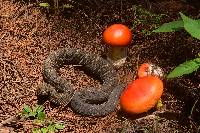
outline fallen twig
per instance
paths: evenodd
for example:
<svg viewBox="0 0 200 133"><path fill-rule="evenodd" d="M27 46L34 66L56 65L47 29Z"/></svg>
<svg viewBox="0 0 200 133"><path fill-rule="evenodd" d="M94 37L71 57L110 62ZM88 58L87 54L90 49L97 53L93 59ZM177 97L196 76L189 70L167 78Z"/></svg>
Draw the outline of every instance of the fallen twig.
<svg viewBox="0 0 200 133"><path fill-rule="evenodd" d="M146 119L155 119L156 117L160 117L158 116L157 116L153 114L152 115L148 115L134 120L139 121Z"/></svg>

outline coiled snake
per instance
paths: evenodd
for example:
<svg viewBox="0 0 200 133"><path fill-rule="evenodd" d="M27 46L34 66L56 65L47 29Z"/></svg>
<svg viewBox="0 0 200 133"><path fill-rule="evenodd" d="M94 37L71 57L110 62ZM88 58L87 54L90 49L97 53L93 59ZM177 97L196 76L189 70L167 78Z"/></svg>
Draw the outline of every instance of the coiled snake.
<svg viewBox="0 0 200 133"><path fill-rule="evenodd" d="M107 61L99 56L93 54L89 54L83 51L76 49L62 48L49 54L48 58L44 61L43 70L43 76L45 82L38 87L37 94L39 96L48 96L49 100L54 103L58 105L63 105L65 106L71 103L71 106L74 111L80 114L90 116L103 116L113 112L118 102L119 97L122 91L123 91L124 85L119 85L118 80L117 74L112 64ZM58 75L58 70L65 64L81 65L83 70L88 72L92 75L94 75L99 78L102 83L100 88L97 89L93 88L89 88L78 91L76 91L70 83L62 77Z"/></svg>

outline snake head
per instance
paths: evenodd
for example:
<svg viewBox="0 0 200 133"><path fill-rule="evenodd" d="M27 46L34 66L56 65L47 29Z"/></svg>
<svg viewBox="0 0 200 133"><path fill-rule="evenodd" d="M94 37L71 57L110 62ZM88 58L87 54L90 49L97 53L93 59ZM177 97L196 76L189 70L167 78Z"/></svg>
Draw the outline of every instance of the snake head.
<svg viewBox="0 0 200 133"><path fill-rule="evenodd" d="M68 104L71 100L75 93L75 90L74 89L70 90L65 90L62 92L57 91L55 87L51 86L51 85L44 82L42 84L38 85L38 90L37 88L36 95L40 98L38 99L43 99L48 98L50 101L51 102L56 105L58 105L67 106Z"/></svg>
<svg viewBox="0 0 200 133"><path fill-rule="evenodd" d="M63 90L65 91L61 93L57 92L55 89L51 91L49 98L52 103L56 105L67 106L68 104L71 100L75 93L75 90Z"/></svg>
<svg viewBox="0 0 200 133"><path fill-rule="evenodd" d="M52 91L52 89L54 88L50 87L51 86L44 82L40 84L39 84L37 88L36 95L39 96L49 96L51 91Z"/></svg>

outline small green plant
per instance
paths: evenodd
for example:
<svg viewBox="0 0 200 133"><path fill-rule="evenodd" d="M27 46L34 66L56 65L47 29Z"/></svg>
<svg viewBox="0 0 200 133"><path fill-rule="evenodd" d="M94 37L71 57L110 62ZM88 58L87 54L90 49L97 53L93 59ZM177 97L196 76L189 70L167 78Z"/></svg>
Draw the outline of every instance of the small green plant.
<svg viewBox="0 0 200 133"><path fill-rule="evenodd" d="M163 14L156 14L149 11L145 9L140 6L133 5L131 9L133 12L134 20L132 28L134 30L138 30L136 31L140 33L144 36L147 36L151 34L152 33L152 29L154 29L159 24L160 24L161 19L165 16L167 15Z"/></svg>
<svg viewBox="0 0 200 133"><path fill-rule="evenodd" d="M43 120L42 121L45 119L45 115L44 108L42 105L36 105L35 107L31 108L30 106L26 105L24 105L23 110L21 113L21 116L25 118L35 118L39 120Z"/></svg>
<svg viewBox="0 0 200 133"><path fill-rule="evenodd" d="M182 19L180 20L167 23L164 24L157 29L152 31L157 33L162 32L171 32L178 31L182 29L183 29L188 32L191 36L199 40L200 40L200 19L196 20L188 17L186 16L182 13L180 13L180 15ZM167 75L167 78L174 78L182 76L186 74L189 74L197 70L200 66L200 54L199 57L196 58L185 62L179 65Z"/></svg>
<svg viewBox="0 0 200 133"><path fill-rule="evenodd" d="M39 3L39 6L42 7L49 8L50 6L50 4L48 3Z"/></svg>
<svg viewBox="0 0 200 133"><path fill-rule="evenodd" d="M47 124L49 125L48 126L41 128L34 128L32 131L32 133L54 133L59 131L57 130L61 130L64 129L64 125L62 124L60 124L51 122Z"/></svg>
<svg viewBox="0 0 200 133"><path fill-rule="evenodd" d="M33 123L33 125L38 125L36 126L40 125L41 128L34 128L32 131L32 133L51 133L58 132L58 130L64 129L64 125L62 124L53 122L47 119L46 120L46 116L44 110L44 106L40 105L37 105L32 108L30 106L26 105L25 104L22 111L19 115L23 118L27 119L29 118L34 120Z"/></svg>
<svg viewBox="0 0 200 133"><path fill-rule="evenodd" d="M140 24L143 23L148 23L152 22L158 24L160 24L161 19L165 16L167 15L163 14L158 14L160 15L151 12L145 9L140 6L133 5L132 7L133 13L136 19L136 23Z"/></svg>

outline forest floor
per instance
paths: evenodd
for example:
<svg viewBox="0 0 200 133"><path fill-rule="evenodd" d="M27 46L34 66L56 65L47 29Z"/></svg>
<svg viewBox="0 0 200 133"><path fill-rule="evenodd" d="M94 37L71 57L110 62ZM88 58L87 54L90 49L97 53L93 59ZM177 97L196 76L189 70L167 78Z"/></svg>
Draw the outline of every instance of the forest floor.
<svg viewBox="0 0 200 133"><path fill-rule="evenodd" d="M179 1L171 1L148 3L136 3L132 0L120 1L115 1L109 0L105 2L84 0L68 1L58 3L58 9L52 9L56 5L51 5L49 9L39 6L39 2L25 2L18 0L0 0L0 96L0 132L26 132L32 132L33 129L41 126L35 125L31 119L13 121L8 119L19 114L23 109L24 105L34 106L38 103L38 99L35 93L39 84L43 81L41 70L43 62L51 51L64 47L72 47L81 49L99 55L103 55L107 47L102 40L102 34L105 28L114 23L122 23L128 26L131 30L133 34L133 40L129 47L129 53L128 58L124 66L117 71L121 82L128 83L136 78L137 69L139 65L145 62L151 62L162 67L165 73L169 73L174 67L186 60L196 57L200 50L200 42L194 39L189 35L184 32L180 32L156 34L150 34L152 30L162 24L179 18L178 12L183 12L194 17L198 17L199 12L196 8ZM194 118L200 117L200 115L187 114L192 109L187 106L187 102L178 98L186 95L179 96L172 91L177 88L173 88L166 80L164 92L162 96L162 106L160 110L153 109L141 115L133 116L127 116L122 114L118 105L116 111L104 117L88 117L82 116L73 112L70 107L55 107L48 101L44 102L45 111L47 118L64 124L65 128L59 132L92 132L99 133L118 132L129 133L133 132L150 133L173 133L178 132L183 133L197 133L199 124ZM99 82L75 67L69 65L64 67L60 70L60 74L65 78L71 80L76 89L85 88L89 86L98 86ZM64 8L64 4L73 5Z"/></svg>

